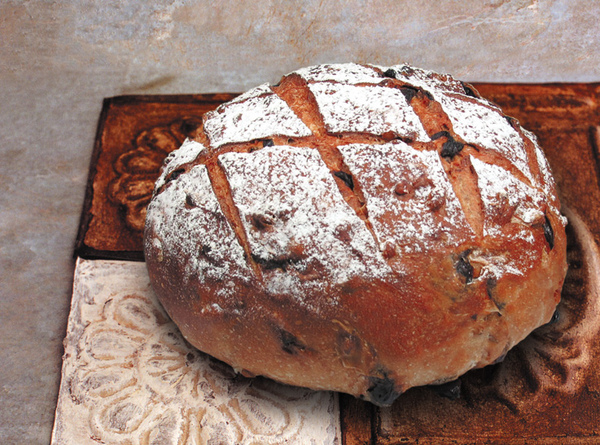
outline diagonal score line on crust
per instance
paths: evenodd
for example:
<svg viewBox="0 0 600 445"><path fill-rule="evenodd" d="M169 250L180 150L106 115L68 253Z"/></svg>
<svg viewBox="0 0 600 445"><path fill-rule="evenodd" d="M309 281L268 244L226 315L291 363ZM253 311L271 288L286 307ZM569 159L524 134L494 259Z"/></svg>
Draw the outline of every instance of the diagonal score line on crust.
<svg viewBox="0 0 600 445"><path fill-rule="evenodd" d="M437 151L447 177L457 198L460 202L463 213L471 229L479 238L483 236L483 205L477 185L477 178L470 164L468 153L478 151L472 147L466 144L454 131L451 120L441 104L427 87L418 83L411 83L409 79L397 78L397 70L391 69L385 72L390 76L390 81L396 85L411 87L424 93L417 95L409 102L424 125L433 141L425 149ZM444 156L448 146L456 148ZM457 82L457 88L462 86Z"/></svg>
<svg viewBox="0 0 600 445"><path fill-rule="evenodd" d="M252 259L248 242L239 213L233 201L228 181L218 161L215 151L208 148L208 141L202 126L197 130L197 136L192 140L185 141L181 148L166 158L155 187L154 197L164 192L172 181L176 181L180 176L188 174L196 166L200 165L205 166L210 186L220 208L238 243L243 250L247 265L251 268L260 280L262 276L260 268ZM195 206L194 202L188 202L191 196L187 196L184 207Z"/></svg>
<svg viewBox="0 0 600 445"><path fill-rule="evenodd" d="M331 136L326 130L322 116L315 98L304 80L299 75L292 75L285 78L280 86L275 88L276 92L311 130L315 136L309 145L306 140L298 141L298 145L313 147L317 149L323 161L333 176L339 191L343 198L356 214L364 223L378 246L379 241L368 217L365 198L359 183L353 178L348 167L343 161L343 157L338 147L344 141L339 137ZM370 143L384 143L380 138L366 136ZM302 97L303 101L297 101L296 97Z"/></svg>
<svg viewBox="0 0 600 445"><path fill-rule="evenodd" d="M242 247L244 251L247 263L252 269L257 277L262 281L262 272L260 267L257 262L253 260L249 242L239 210L234 202L229 182L217 157L211 157L206 163L208 175L214 192L221 208L234 232L238 242Z"/></svg>

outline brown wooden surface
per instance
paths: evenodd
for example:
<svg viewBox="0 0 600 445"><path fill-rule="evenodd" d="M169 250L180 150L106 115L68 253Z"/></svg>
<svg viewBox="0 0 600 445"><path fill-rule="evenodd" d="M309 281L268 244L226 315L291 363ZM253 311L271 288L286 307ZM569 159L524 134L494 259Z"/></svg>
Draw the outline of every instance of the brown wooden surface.
<svg viewBox="0 0 600 445"><path fill-rule="evenodd" d="M404 393L391 409L379 409L347 396L340 397L344 444L349 445L365 444L436 443L600 443L600 378L593 368L580 369L569 365L584 355L589 361L600 359L600 337L585 316L595 310L592 303L586 299L594 289L590 283L589 260L581 239L570 227L570 269L563 295L563 311L570 324L564 334L551 327L542 332L528 344L511 352L504 363L472 372L462 379L462 397L455 401L442 397L428 388L417 388ZM203 113L234 96L230 94L184 96L132 96L107 99L104 104L92 161L87 195L75 254L87 258L142 259L142 232L144 212L162 159L195 129ZM591 236L586 242L595 245L600 242L600 135L599 84L522 85L512 84L475 84L480 93L500 105L507 114L518 119L523 126L537 134L555 175L562 200L589 229ZM528 348L544 358L534 367L528 357ZM553 359L562 355L567 358L563 362Z"/></svg>

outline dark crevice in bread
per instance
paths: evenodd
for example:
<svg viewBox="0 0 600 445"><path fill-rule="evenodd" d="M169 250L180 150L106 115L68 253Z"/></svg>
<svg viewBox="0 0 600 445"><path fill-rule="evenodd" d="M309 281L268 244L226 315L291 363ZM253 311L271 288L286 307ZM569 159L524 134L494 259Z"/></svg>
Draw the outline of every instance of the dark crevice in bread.
<svg viewBox="0 0 600 445"><path fill-rule="evenodd" d="M247 262L259 279L262 280L262 273L261 268L252 256L246 233L238 210L233 200L228 180L220 165L216 156L212 156L204 161L212 187L220 206L221 210L226 217L235 234L237 241L243 248Z"/></svg>
<svg viewBox="0 0 600 445"><path fill-rule="evenodd" d="M475 98L481 98L481 96L474 86L468 83L461 81L460 82L464 90L466 95Z"/></svg>

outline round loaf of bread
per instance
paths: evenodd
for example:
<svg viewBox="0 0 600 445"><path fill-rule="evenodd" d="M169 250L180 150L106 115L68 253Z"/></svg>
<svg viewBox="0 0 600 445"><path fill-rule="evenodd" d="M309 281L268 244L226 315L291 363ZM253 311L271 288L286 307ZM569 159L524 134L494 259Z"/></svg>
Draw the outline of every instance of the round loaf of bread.
<svg viewBox="0 0 600 445"><path fill-rule="evenodd" d="M145 254L151 282L159 299L189 343L247 375L263 375L287 384L346 392L380 405L389 405L408 387L449 382L469 370L495 362L533 330L550 320L559 300L566 269L566 227L549 167L535 137L469 86L450 77L404 65L389 67L352 64L333 64L304 68L283 77L278 85L263 84L206 114L195 138L167 157L148 207L145 232Z"/></svg>

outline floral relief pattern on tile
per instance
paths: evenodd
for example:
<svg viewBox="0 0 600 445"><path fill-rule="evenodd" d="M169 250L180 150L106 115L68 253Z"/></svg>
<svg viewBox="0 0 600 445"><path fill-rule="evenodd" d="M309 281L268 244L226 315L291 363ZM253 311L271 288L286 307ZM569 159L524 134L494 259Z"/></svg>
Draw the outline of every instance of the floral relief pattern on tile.
<svg viewBox="0 0 600 445"><path fill-rule="evenodd" d="M62 380L53 437L53 444L189 444L225 443L250 444L294 444L299 443L338 444L339 432L337 398L334 394L281 385L263 378L250 379L237 374L228 366L200 352L188 344L160 306L150 289L144 263L79 260L76 273L74 295L65 347Z"/></svg>

